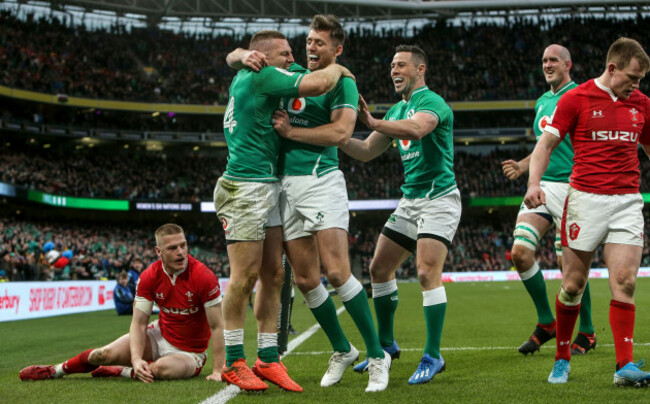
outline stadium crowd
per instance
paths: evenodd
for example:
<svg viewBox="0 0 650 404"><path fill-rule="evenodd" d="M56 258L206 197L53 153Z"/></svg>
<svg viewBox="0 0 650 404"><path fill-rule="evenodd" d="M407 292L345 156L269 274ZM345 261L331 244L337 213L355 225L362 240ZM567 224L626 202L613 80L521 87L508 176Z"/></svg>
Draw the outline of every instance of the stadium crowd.
<svg viewBox="0 0 650 404"><path fill-rule="evenodd" d="M211 200L215 183L225 166L227 156L222 152L196 152L176 150L172 151L102 150L98 146L91 152L86 149L78 150L67 148L18 147L5 144L0 146L0 182L58 195L139 200L157 200L191 202ZM529 152L524 149L500 149L496 147L484 154L458 150L455 154L455 170L457 183L462 194L470 197L523 196L526 191L526 177L511 181L502 174L500 162L510 158L521 159ZM403 182L403 167L397 151L384 154L375 160L364 164L339 152L341 169L346 176L349 198L353 200L362 199L392 199L401 197L400 186ZM641 192L650 192L650 160L644 155L639 155L642 167Z"/></svg>
<svg viewBox="0 0 650 404"><path fill-rule="evenodd" d="M8 281L90 279L114 279L120 272L129 270L133 258L139 257L143 260L145 267L157 259L153 248L154 244L151 229L144 226L122 226L52 221L31 221L7 217L0 219L0 278ZM501 271L514 270L510 258L510 252L513 240L512 235L516 213L505 217L474 216L462 222L450 249L444 267L444 272ZM190 253L202 261L220 277L228 277L230 272L224 239L219 226L210 220L198 220L184 226L190 247ZM379 215L372 220L351 218L349 239L350 257L354 268L362 273L364 278L369 279L369 268L376 242L386 218ZM540 242L537 258L541 269L557 268L553 244L555 235L550 231ZM418 278L414 259L408 259L397 272L398 279ZM646 246L643 253L642 266L650 266L650 243L646 234ZM604 267L602 251L598 250L591 267ZM46 253L48 241L53 243L56 254L53 261ZM64 251L71 251L71 256L67 261L57 262ZM650 225L650 218L646 217L646 227Z"/></svg>
<svg viewBox="0 0 650 404"><path fill-rule="evenodd" d="M0 272L6 279L14 281L28 280L113 279L121 272L129 270L133 259L139 257L146 266L158 259L153 249L155 242L151 229L144 226L123 226L99 224L92 224L70 221L63 222L51 221L26 221L7 217L0 220ZM229 276L229 267L222 234L210 234L203 228L201 222L186 231L191 253L198 257L219 276ZM208 226L212 229L220 226Z"/></svg>
<svg viewBox="0 0 650 404"><path fill-rule="evenodd" d="M57 18L39 19L32 17L22 20L5 11L0 14L0 84L10 87L47 93L105 99L200 104L226 103L228 87L234 72L225 64L225 54L237 46L246 46L248 37L204 34L178 34L153 28L128 30L117 25L109 30L88 31L83 25L70 26ZM594 44L610 43L615 38L623 35L634 38L643 38L650 25L650 19L638 15L632 19L581 17L539 19L525 18L499 22L479 20L460 25L443 20L407 32L402 28L375 31L365 28L349 29L345 55L340 61L356 74L360 92L371 103L396 101L392 87L375 85L388 81L388 67L395 44L417 40L427 53L435 68L429 70L427 83L447 101L474 100L533 99L547 90L547 86L539 72L539 58L544 44L559 42L569 45L574 61L573 76L576 82L582 82L601 73L595 69L603 63L605 48ZM304 61L304 38L300 35L290 40L297 61ZM647 90L647 83L642 83L642 90Z"/></svg>

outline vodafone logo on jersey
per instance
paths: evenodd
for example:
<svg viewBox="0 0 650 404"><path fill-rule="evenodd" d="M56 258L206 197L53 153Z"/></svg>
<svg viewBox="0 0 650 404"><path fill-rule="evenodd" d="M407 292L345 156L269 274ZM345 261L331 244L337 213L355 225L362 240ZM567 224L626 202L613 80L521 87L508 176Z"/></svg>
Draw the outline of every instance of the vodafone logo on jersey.
<svg viewBox="0 0 650 404"><path fill-rule="evenodd" d="M302 98L293 98L289 100L288 105L288 111L293 114L297 114L302 113L305 109L306 105L306 101L305 98L301 97Z"/></svg>
<svg viewBox="0 0 650 404"><path fill-rule="evenodd" d="M538 127L541 133L542 132L545 130L546 126L552 123L552 121L551 117L547 116L543 116L538 122Z"/></svg>
<svg viewBox="0 0 650 404"><path fill-rule="evenodd" d="M409 140L404 140L400 139L398 142L400 146L401 149L405 151L409 150L409 149L411 145L411 141Z"/></svg>

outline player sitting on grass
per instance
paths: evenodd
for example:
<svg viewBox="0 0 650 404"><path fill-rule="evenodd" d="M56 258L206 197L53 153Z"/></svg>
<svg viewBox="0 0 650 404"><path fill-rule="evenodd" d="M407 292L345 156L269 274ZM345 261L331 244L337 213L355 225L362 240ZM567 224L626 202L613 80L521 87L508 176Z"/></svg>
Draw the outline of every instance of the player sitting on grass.
<svg viewBox="0 0 650 404"><path fill-rule="evenodd" d="M205 379L220 381L224 357L223 319L221 308L222 298L217 278L207 267L189 255L187 242L182 228L174 224L165 224L155 232L156 242L155 250L160 259L142 273L137 287L130 332L102 348L88 349L68 360L55 366L29 366L19 373L20 380L39 380L57 378L70 374L91 372L94 377L117 376L136 378L148 384L156 379L182 379L198 375L206 362L208 343L212 339L213 372ZM147 326L154 302L160 307L160 318Z"/></svg>

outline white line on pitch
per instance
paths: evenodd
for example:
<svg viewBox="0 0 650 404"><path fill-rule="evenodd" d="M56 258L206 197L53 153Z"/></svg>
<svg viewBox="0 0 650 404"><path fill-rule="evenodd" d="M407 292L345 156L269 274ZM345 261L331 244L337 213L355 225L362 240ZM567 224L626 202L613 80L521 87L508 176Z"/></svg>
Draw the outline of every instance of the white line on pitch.
<svg viewBox="0 0 650 404"><path fill-rule="evenodd" d="M200 404L224 404L238 395L242 390L237 386L233 385L229 385L222 389L214 395L201 402ZM304 342L321 328L319 324L317 323L289 342L287 346L287 351L282 356L282 358L289 354L301 344ZM337 311L337 315L339 315L346 309L342 305ZM331 354L331 351L327 353Z"/></svg>
<svg viewBox="0 0 650 404"><path fill-rule="evenodd" d="M470 351L493 350L514 350L518 348L514 346L507 347L505 346L500 347L496 346L488 346L484 347L478 346L468 347L442 347L440 351ZM333 353L330 351L312 351L308 352L295 352L291 354L299 356L302 355L307 356L326 355L330 355ZM424 348L402 348L399 350L406 352L415 351L419 351L421 352ZM546 345L539 347L543 349L548 349L555 348L555 345ZM614 347L614 344L598 344L598 347ZM635 343L634 346L650 346L650 343Z"/></svg>

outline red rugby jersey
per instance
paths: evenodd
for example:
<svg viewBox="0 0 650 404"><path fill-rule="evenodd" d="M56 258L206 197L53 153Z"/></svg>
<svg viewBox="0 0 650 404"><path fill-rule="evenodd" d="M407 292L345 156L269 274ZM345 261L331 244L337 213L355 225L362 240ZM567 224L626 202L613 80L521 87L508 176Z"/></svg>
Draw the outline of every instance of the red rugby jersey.
<svg viewBox="0 0 650 404"><path fill-rule="evenodd" d="M650 99L636 89L627 100L618 98L608 89L593 79L566 93L558 103L550 124L544 129L562 139L569 132L575 153L573 171L569 181L572 187L585 192L601 194L626 194L639 192L639 176L638 143L650 144L650 124L648 116L650 109Z"/></svg>
<svg viewBox="0 0 650 404"><path fill-rule="evenodd" d="M172 277L164 271L161 260L156 261L141 274L135 295L154 302L160 307L159 324L163 337L174 346L184 351L193 352L204 352L208 347L211 333L204 309L205 304L219 298L221 294L217 278L205 265L188 255L188 264L186 269Z"/></svg>

